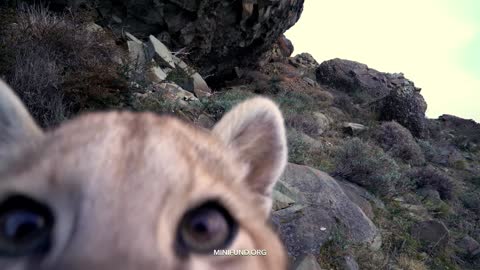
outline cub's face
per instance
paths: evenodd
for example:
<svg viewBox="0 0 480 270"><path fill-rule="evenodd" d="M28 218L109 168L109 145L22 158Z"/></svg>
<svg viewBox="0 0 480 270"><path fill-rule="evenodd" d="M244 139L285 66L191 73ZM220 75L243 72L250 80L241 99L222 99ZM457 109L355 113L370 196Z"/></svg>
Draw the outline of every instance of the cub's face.
<svg viewBox="0 0 480 270"><path fill-rule="evenodd" d="M265 98L256 98L245 102L234 108L210 131L201 130L173 118L144 113L113 112L86 115L67 123L53 131L43 132L36 126L23 106L7 87L0 80L0 269L12 270L103 269L166 269L286 269L286 258L280 241L267 224L271 203L270 193L275 182L282 172L286 162L286 150L283 120L276 106ZM235 252L257 251L257 256L214 256L214 251Z"/></svg>

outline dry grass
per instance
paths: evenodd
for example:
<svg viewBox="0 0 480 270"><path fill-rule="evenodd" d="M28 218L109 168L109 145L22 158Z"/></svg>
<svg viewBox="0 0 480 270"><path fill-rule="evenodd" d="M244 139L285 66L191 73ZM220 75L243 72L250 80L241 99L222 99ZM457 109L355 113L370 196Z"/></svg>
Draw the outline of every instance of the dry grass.
<svg viewBox="0 0 480 270"><path fill-rule="evenodd" d="M105 105L109 98L115 99L116 92L126 84L118 73L119 67L113 60L118 52L113 41L107 37L105 33L88 31L84 22L71 14L55 14L40 6L25 6L15 12L15 22L5 26L0 42L4 57L12 60L2 70L8 83L15 89L32 113L42 126L47 127L57 124L72 115L83 109L88 109L86 104L90 103Z"/></svg>
<svg viewBox="0 0 480 270"><path fill-rule="evenodd" d="M400 256L397 261L398 266L402 269L407 270L426 270L430 269L425 265L425 263L419 260L414 259L404 256Z"/></svg>

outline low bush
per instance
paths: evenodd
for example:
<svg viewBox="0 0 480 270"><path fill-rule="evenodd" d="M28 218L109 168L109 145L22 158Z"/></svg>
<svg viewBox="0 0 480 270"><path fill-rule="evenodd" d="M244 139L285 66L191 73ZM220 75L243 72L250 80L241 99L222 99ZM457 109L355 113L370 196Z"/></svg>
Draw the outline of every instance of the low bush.
<svg viewBox="0 0 480 270"><path fill-rule="evenodd" d="M319 140L313 140L300 131L291 128L287 128L287 137L289 156L289 162L297 164L306 165L329 173L333 171L334 167L334 157L335 145Z"/></svg>
<svg viewBox="0 0 480 270"><path fill-rule="evenodd" d="M390 195L395 192L395 187L399 182L401 175L399 167L396 162L379 147L367 142L365 142L358 138L353 138L346 141L344 145L336 152L336 163L334 175L341 177L349 181L360 185L377 194L384 195Z"/></svg>
<svg viewBox="0 0 480 270"><path fill-rule="evenodd" d="M414 169L409 172L409 176L416 185L417 188L431 188L436 190L439 192L441 199L446 200L453 199L456 193L456 186L454 180L449 176L440 170L431 166L425 166L427 167L418 168Z"/></svg>
<svg viewBox="0 0 480 270"><path fill-rule="evenodd" d="M202 100L204 107L205 112L211 115L216 121L220 120L223 115L227 112L234 106L239 103L251 97L255 96L254 94L244 89L230 89L224 92L218 93L208 98Z"/></svg>
<svg viewBox="0 0 480 270"><path fill-rule="evenodd" d="M285 122L286 126L302 132L312 137L316 137L320 135L321 128L318 122L313 115L309 114L310 113L305 114L301 114L293 112L285 115Z"/></svg>
<svg viewBox="0 0 480 270"><path fill-rule="evenodd" d="M465 193L460 196L460 199L465 207L466 208L476 213L480 214L480 192L471 191Z"/></svg>
<svg viewBox="0 0 480 270"><path fill-rule="evenodd" d="M373 134L374 138L384 150L392 156L399 158L404 161L412 165L420 165L425 162L425 158L421 148L416 142L410 131L401 125L394 121L384 122L377 128Z"/></svg>

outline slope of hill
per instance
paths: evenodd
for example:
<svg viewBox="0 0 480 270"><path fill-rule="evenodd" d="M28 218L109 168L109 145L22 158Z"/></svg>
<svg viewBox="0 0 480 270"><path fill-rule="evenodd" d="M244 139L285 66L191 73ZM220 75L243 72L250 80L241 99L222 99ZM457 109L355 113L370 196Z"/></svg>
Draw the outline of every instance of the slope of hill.
<svg viewBox="0 0 480 270"><path fill-rule="evenodd" d="M308 52L291 57L293 45L281 34L299 18L303 1L244 1L238 6L216 6L217 0L202 7L186 5L194 1L169 1L162 9L166 22L153 22L141 17L141 23L130 21L135 11L124 13L120 10L133 10L128 6L94 7L82 4L79 9L55 13L39 6L14 9L9 6L0 7L0 75L17 91L42 126L51 127L82 112L93 110L122 109L171 113L207 129L236 103L254 95L265 95L276 101L283 111L288 132L289 156L290 164L274 192L275 203L272 221L287 246L295 269L313 269L311 265L318 264L324 269L478 269L480 265L480 132L480 123L448 115L429 120L425 117L426 103L416 85L401 74L384 73L354 61L334 59L319 64ZM191 35L205 41L200 27L184 35L191 23L193 12L214 10L240 16L234 22L215 22L221 37L213 37L208 45L182 40ZM267 10L288 14L283 22L268 21ZM260 24L265 27L255 34L249 30ZM225 46L224 57L214 58ZM135 25L134 31L124 31L129 24ZM176 3L173 12L165 8ZM171 14L180 11L183 16L175 17ZM259 42L255 35L263 36Z"/></svg>

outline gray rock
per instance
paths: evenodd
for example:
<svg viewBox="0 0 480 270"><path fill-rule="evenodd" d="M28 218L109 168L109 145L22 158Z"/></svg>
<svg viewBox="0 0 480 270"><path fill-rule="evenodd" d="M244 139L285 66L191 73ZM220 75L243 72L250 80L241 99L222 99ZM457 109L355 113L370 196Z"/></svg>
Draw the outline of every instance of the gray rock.
<svg viewBox="0 0 480 270"><path fill-rule="evenodd" d="M200 74L190 67L182 60L179 58L175 56L171 57L173 58L175 65L182 69L187 74L192 78L192 93L193 91L198 98L207 97L211 95L212 91Z"/></svg>
<svg viewBox="0 0 480 270"><path fill-rule="evenodd" d="M129 56L130 61L132 62L134 67L138 70L142 69L145 66L146 62L146 57L144 44L133 41L127 41Z"/></svg>
<svg viewBox="0 0 480 270"><path fill-rule="evenodd" d="M296 270L321 270L321 268L316 259L314 255L308 254L309 255L305 255L303 258L299 259L299 263L293 268Z"/></svg>
<svg viewBox="0 0 480 270"><path fill-rule="evenodd" d="M175 65L171 51L161 42L155 37L152 35L149 36L149 41L147 47L149 51L149 57L152 56L160 64L171 68L175 68Z"/></svg>
<svg viewBox="0 0 480 270"><path fill-rule="evenodd" d="M302 69L307 69L314 70L318 68L319 64L310 53L302 53L290 58L289 63L293 65L294 67Z"/></svg>
<svg viewBox="0 0 480 270"><path fill-rule="evenodd" d="M356 136L362 133L367 130L367 127L361 124L355 123L346 122L342 124L342 128L343 132L352 136Z"/></svg>
<svg viewBox="0 0 480 270"><path fill-rule="evenodd" d="M345 193L349 198L353 202L360 207L365 214L371 219L375 218L374 217L374 213L373 208L369 200L378 200L371 194L363 188L353 183L345 181L338 181Z"/></svg>
<svg viewBox="0 0 480 270"><path fill-rule="evenodd" d="M112 15L111 20L112 18L112 21L118 24L121 24L123 21L121 18L115 15Z"/></svg>
<svg viewBox="0 0 480 270"><path fill-rule="evenodd" d="M198 98L194 96L191 92L185 90L179 86L175 84L171 83L160 83L159 85L158 83L158 88L162 89L167 92L173 101L177 101L180 105L187 106L192 102L197 102Z"/></svg>
<svg viewBox="0 0 480 270"><path fill-rule="evenodd" d="M340 266L342 270L358 270L360 269L358 264L353 256L348 255L344 257L343 257L340 262Z"/></svg>
<svg viewBox="0 0 480 270"><path fill-rule="evenodd" d="M429 249L433 250L442 249L448 244L449 240L449 232L447 228L443 222L436 220L426 220L428 221L419 222L412 226L411 231L412 236L426 245Z"/></svg>
<svg viewBox="0 0 480 270"><path fill-rule="evenodd" d="M196 73L195 73L191 76L193 79L193 90L196 96L200 98L205 97L207 97L211 95L212 91L205 81L197 71Z"/></svg>
<svg viewBox="0 0 480 270"><path fill-rule="evenodd" d="M377 248L381 242L380 235L376 227L360 208L350 200L336 180L323 172L304 166L289 164L280 180L288 189L296 203L287 208L272 213L272 220L277 227L291 257L295 260L304 254L318 254L320 248L329 238L331 234L339 225L345 228L351 242L372 244ZM275 189L280 189L281 185L277 185Z"/></svg>
<svg viewBox="0 0 480 270"><path fill-rule="evenodd" d="M86 26L86 30L90 32L101 32L105 30L99 25L95 23L90 23Z"/></svg>
<svg viewBox="0 0 480 270"><path fill-rule="evenodd" d="M322 62L316 70L317 80L324 84L332 86L339 90L349 93L358 93L356 96L360 98L360 102L369 102L387 96L391 90L388 86L388 83L386 75L376 70L370 68L366 65L354 61L339 59L338 58Z"/></svg>
<svg viewBox="0 0 480 270"><path fill-rule="evenodd" d="M125 32L125 35L129 41L133 41L139 44L143 44L143 42L130 33L129 32Z"/></svg>
<svg viewBox="0 0 480 270"><path fill-rule="evenodd" d="M304 77L303 80L309 84L311 86L318 86L317 82L316 82L312 79L308 77Z"/></svg>
<svg viewBox="0 0 480 270"><path fill-rule="evenodd" d="M394 120L411 131L414 136L422 136L426 129L425 120L426 102L419 93L421 89L416 87L413 82L405 78L403 74L399 73L392 74L380 72L365 65L354 61L340 59L336 58L321 63L316 71L317 80L338 90L345 92L354 97L354 101L363 105L368 105L370 109L379 115L379 120L389 121Z"/></svg>
<svg viewBox="0 0 480 270"><path fill-rule="evenodd" d="M289 59L289 63L295 67L299 70L306 76L311 79L316 81L316 69L318 68L319 64L313 57L313 56L307 53L302 53L290 58Z"/></svg>
<svg viewBox="0 0 480 270"><path fill-rule="evenodd" d="M480 245L476 240L471 237L467 235L457 242L456 244L461 250L461 252L470 258L480 257Z"/></svg>
<svg viewBox="0 0 480 270"><path fill-rule="evenodd" d="M151 70L154 77L156 81L160 82L164 81L167 77L167 73L163 71L160 67L156 66L153 66Z"/></svg>
<svg viewBox="0 0 480 270"><path fill-rule="evenodd" d="M262 1L184 0L163 0L153 1L139 0L135 1L117 0L79 0L87 4L94 4L105 19L116 23L112 24L113 30L119 33L126 29L138 37L143 39L151 35L158 35L162 33L168 33L171 39L171 50L177 50L185 47L190 53L187 57L197 65L200 74L209 74L213 73L220 78L236 66L246 66L256 62L263 53L269 50L282 34L297 22L303 9L304 0L286 1L288 0ZM52 4L63 5L78 6L78 0L50 0Z"/></svg>
<svg viewBox="0 0 480 270"><path fill-rule="evenodd" d="M277 190L274 190L272 194L273 204L272 208L274 212L275 211L276 211L287 208L288 207L295 203L293 199L284 194Z"/></svg>
<svg viewBox="0 0 480 270"><path fill-rule="evenodd" d="M427 108L427 104L424 99L419 93L419 92L413 85L399 86L393 89L385 99L381 101L381 105L377 105L379 108L380 120L386 121L390 121L394 120L411 131L410 132L416 137L423 137L426 130L426 124L425 113Z"/></svg>

